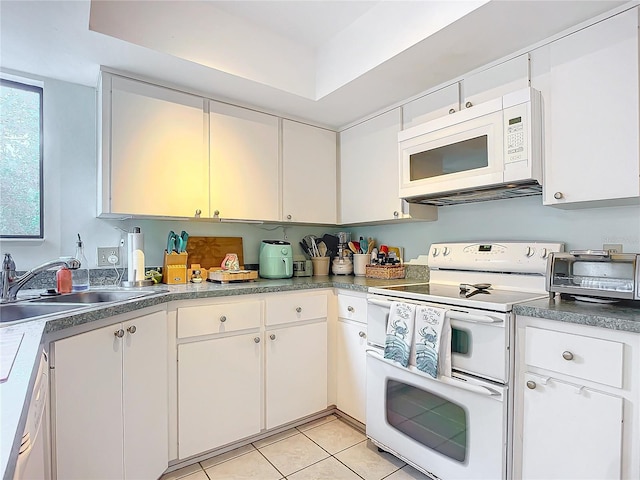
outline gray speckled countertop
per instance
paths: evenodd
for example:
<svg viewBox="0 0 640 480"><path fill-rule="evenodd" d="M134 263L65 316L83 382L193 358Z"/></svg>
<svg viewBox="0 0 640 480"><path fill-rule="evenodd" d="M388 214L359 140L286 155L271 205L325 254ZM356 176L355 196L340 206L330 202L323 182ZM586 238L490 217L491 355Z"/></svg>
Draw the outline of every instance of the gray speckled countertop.
<svg viewBox="0 0 640 480"><path fill-rule="evenodd" d="M605 304L560 299L557 295L554 299L543 299L516 305L514 305L514 312L518 315L550 319L565 322L640 333L640 302L624 302Z"/></svg>
<svg viewBox="0 0 640 480"><path fill-rule="evenodd" d="M396 280L382 280L351 276L305 277L277 280L260 279L254 282L231 284L218 284L207 282L199 284L173 285L159 285L142 289L158 293L122 302L102 305L93 304L73 311L0 327L0 336L8 333L23 332L24 336L8 380L0 385L0 413L2 420L0 427L0 470L4 479L12 479L18 449L28 407L27 400L31 395L40 353L47 335L80 325L86 324L113 316L172 301L240 295L257 294L323 288L335 288L366 293L369 287L380 287L428 281L428 276L420 275ZM640 333L640 305L615 304L604 305L545 299L514 306L516 314Z"/></svg>

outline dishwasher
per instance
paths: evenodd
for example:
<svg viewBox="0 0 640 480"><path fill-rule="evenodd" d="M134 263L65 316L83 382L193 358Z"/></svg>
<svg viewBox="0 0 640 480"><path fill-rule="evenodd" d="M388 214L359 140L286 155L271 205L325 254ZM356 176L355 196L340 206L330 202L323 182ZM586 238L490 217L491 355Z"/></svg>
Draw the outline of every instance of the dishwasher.
<svg viewBox="0 0 640 480"><path fill-rule="evenodd" d="M48 362L46 353L42 352L39 366L29 407L27 419L22 439L14 474L14 480L49 480L51 477L48 432Z"/></svg>

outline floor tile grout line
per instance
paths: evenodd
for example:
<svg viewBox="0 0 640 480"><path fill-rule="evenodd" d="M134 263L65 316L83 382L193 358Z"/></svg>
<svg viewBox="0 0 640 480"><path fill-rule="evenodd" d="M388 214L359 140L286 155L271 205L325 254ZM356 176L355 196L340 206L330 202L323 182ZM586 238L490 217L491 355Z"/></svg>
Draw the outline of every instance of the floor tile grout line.
<svg viewBox="0 0 640 480"><path fill-rule="evenodd" d="M256 448L256 449L268 463L273 466L274 469L280 474L282 478L286 478L286 475L275 466L266 456L261 450L261 449ZM278 442L273 442L276 443Z"/></svg>

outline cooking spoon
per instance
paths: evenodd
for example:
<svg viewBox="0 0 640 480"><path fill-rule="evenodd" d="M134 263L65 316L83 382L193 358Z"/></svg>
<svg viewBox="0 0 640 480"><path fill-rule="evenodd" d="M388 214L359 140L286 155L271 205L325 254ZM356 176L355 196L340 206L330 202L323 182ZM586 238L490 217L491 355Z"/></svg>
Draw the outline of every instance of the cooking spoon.
<svg viewBox="0 0 640 480"><path fill-rule="evenodd" d="M317 248L320 256L323 257L327 256L327 247L323 240L319 240L321 241L317 242Z"/></svg>
<svg viewBox="0 0 640 480"><path fill-rule="evenodd" d="M478 290L486 290L491 288L491 284L487 283L469 284L464 284L464 283L459 285L460 290L463 291L467 291L471 289L472 288Z"/></svg>
<svg viewBox="0 0 640 480"><path fill-rule="evenodd" d="M360 249L359 242L355 242L351 241L348 244L349 248L353 253L358 254Z"/></svg>

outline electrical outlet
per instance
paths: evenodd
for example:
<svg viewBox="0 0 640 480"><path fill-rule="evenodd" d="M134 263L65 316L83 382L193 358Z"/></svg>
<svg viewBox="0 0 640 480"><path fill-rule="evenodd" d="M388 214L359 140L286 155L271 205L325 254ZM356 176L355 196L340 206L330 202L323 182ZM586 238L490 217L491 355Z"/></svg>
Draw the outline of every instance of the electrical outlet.
<svg viewBox="0 0 640 480"><path fill-rule="evenodd" d="M623 253L623 248L622 244L603 244L603 250L608 251L611 253Z"/></svg>
<svg viewBox="0 0 640 480"><path fill-rule="evenodd" d="M97 266L111 266L115 267L120 265L120 258L119 247L97 247Z"/></svg>

